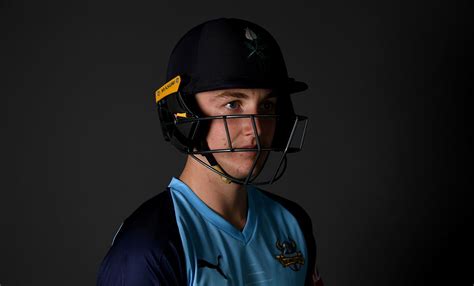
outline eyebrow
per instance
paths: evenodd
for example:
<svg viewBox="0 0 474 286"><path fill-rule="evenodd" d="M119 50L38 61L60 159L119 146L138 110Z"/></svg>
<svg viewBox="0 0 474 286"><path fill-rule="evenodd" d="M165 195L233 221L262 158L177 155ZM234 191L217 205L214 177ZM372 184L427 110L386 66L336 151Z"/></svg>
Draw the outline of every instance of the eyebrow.
<svg viewBox="0 0 474 286"><path fill-rule="evenodd" d="M242 99L246 99L250 97L247 94L239 92L225 91L215 96L214 100L233 98ZM271 92L265 96L264 99L276 97L276 93L272 92Z"/></svg>

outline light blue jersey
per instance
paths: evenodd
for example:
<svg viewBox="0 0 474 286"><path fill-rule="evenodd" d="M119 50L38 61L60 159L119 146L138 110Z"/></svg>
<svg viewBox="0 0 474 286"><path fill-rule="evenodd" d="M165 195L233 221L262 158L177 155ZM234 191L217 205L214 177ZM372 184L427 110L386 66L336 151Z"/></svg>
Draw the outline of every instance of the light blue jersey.
<svg viewBox="0 0 474 286"><path fill-rule="evenodd" d="M103 286L227 285L322 285L315 272L316 247L312 231L311 220L305 211L296 203L268 192L252 187L247 187L248 199L248 211L245 228L240 231L208 207L182 182L174 177L167 190L146 201L125 219L100 267L96 285Z"/></svg>
<svg viewBox="0 0 474 286"><path fill-rule="evenodd" d="M308 253L304 234L297 220L287 209L255 187L247 186L248 200L248 209L246 225L242 231L239 230L211 209L186 185L174 177L169 185L174 206L176 219L184 252L188 285L304 285L307 272L307 264Z"/></svg>

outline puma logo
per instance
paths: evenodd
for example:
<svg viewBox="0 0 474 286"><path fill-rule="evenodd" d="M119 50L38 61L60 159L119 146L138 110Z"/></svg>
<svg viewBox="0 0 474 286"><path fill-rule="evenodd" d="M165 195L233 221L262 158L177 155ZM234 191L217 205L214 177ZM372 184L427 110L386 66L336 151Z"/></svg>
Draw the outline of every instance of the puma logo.
<svg viewBox="0 0 474 286"><path fill-rule="evenodd" d="M222 257L221 255L218 255L217 260L217 264L213 264L203 259L198 259L198 268L209 267L207 268L214 269L220 274L224 277L224 279L228 280L228 277L225 275L220 267L220 262L219 262Z"/></svg>

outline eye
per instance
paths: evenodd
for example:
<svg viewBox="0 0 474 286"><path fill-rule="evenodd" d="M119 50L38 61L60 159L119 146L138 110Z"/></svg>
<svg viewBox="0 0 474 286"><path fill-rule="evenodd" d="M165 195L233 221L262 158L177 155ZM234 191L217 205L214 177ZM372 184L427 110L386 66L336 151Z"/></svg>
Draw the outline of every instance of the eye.
<svg viewBox="0 0 474 286"><path fill-rule="evenodd" d="M263 102L261 106L262 110L266 112L271 111L273 111L275 108L275 103L271 101L265 101L267 102Z"/></svg>
<svg viewBox="0 0 474 286"><path fill-rule="evenodd" d="M228 102L225 106L227 109L231 110L235 110L239 107L239 103L236 101L230 101L232 102Z"/></svg>

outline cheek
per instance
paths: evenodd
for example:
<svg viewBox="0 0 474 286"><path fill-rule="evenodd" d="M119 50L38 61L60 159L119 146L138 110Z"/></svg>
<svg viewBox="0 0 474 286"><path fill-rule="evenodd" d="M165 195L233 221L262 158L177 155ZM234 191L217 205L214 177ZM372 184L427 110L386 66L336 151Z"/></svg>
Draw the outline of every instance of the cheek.
<svg viewBox="0 0 474 286"><path fill-rule="evenodd" d="M213 120L215 121L211 123L209 127L209 131L207 135L207 141L210 149L218 149L229 148L225 126L222 120ZM229 124L229 134L232 142L233 135L232 137L231 128Z"/></svg>
<svg viewBox="0 0 474 286"><path fill-rule="evenodd" d="M274 122L267 122L266 124L262 125L262 131L260 135L262 141L265 143L270 144L273 139L275 133L276 127L276 123Z"/></svg>

